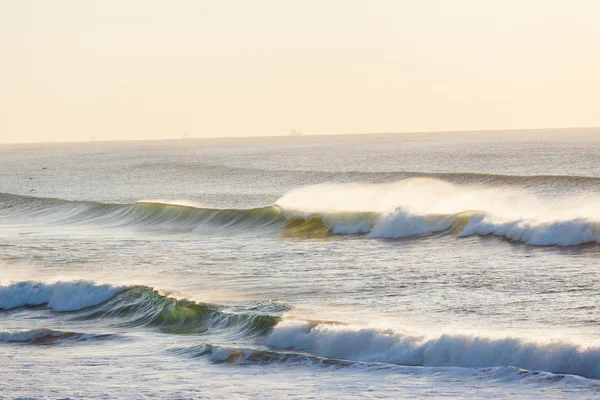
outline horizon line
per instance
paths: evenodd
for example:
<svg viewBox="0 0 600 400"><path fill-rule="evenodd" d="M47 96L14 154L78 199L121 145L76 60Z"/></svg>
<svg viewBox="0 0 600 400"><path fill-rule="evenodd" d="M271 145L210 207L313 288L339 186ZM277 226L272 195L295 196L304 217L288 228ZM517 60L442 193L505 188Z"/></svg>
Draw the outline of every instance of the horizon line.
<svg viewBox="0 0 600 400"><path fill-rule="evenodd" d="M180 141L191 141L217 139L250 139L273 138L292 138L296 141L306 137L349 136L390 135L442 134L455 133L472 133L479 132L483 133L506 132L560 131L567 130L600 130L600 126L573 126L571 127L539 128L502 128L480 129L448 130L406 131L342 133L312 133L297 135L284 134L270 135L236 136L174 137L166 138L128 139L119 139L97 140L93 139L83 140L72 140L17 142L0 142L0 146L26 145L43 144L50 144L54 145L58 144L111 143L141 142Z"/></svg>

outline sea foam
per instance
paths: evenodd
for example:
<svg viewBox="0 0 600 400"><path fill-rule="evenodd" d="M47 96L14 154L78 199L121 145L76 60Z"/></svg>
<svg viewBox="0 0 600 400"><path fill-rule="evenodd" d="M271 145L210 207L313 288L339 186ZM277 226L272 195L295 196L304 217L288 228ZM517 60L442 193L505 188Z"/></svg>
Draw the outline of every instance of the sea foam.
<svg viewBox="0 0 600 400"><path fill-rule="evenodd" d="M395 331L324 324L317 324L287 321L276 326L268 338L267 345L275 349L290 349L309 352L315 356L365 362L378 362L412 366L443 367L448 366L476 368L510 366L529 370L578 375L589 378L600 378L600 348L594 347L587 348L565 342L536 343L517 338L509 337L498 339L467 335L453 335L447 334L432 338L403 334Z"/></svg>
<svg viewBox="0 0 600 400"><path fill-rule="evenodd" d="M365 234L370 238L400 238L448 231L462 237L474 235L493 235L532 245L552 245L567 246L588 243L600 243L600 213L596 206L600 198L592 196L564 196L559 199L543 198L523 191L501 186L496 187L462 186L427 178L412 178L389 184L324 184L295 189L276 201L286 214L303 213L307 215L320 215L333 234ZM366 213L377 213L379 217L366 222L362 217ZM346 213L343 221L335 218L341 212Z"/></svg>
<svg viewBox="0 0 600 400"><path fill-rule="evenodd" d="M80 281L46 283L28 281L15 283L5 286L0 286L0 309L10 309L25 306L29 306L46 305L54 311L71 311L78 310L99 304L109 299L115 295L129 288L129 286L114 286L106 284L97 284L92 282Z"/></svg>

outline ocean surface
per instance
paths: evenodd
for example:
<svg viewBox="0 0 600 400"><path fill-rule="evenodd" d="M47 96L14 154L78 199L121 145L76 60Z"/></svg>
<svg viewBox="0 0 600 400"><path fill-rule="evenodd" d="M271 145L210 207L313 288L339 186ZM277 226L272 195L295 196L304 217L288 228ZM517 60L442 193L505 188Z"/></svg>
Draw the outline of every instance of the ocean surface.
<svg viewBox="0 0 600 400"><path fill-rule="evenodd" d="M397 134L62 144L0 145L0 398L514 398L600 398L600 129L552 131Z"/></svg>

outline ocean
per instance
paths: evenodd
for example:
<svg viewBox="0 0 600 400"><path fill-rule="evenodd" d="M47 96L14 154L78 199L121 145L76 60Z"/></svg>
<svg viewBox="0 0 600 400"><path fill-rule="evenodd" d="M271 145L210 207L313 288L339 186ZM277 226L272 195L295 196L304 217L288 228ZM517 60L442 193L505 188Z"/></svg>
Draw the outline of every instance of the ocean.
<svg viewBox="0 0 600 400"><path fill-rule="evenodd" d="M206 139L155 141L0 145L0 398L545 398L600 398L600 207L600 129L508 131Z"/></svg>

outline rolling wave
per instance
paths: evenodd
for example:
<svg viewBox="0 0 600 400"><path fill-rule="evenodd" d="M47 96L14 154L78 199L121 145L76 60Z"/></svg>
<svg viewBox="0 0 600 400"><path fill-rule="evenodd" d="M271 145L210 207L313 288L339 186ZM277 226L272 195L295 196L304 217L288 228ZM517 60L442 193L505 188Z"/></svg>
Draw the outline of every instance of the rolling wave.
<svg viewBox="0 0 600 400"><path fill-rule="evenodd" d="M90 225L108 227L131 227L175 231L229 232L233 230L240 232L256 231L279 232L286 238L322 238L332 235L363 235L369 238L406 238L436 233L453 234L459 237L492 235L532 245L547 246L568 246L600 242L600 213L596 206L600 199L596 196L578 196L565 198L560 201L542 198L507 187L460 186L434 179L412 178L389 184L327 184L299 188L284 195L274 205L252 209L223 209L196 207L180 201L175 204L148 202L117 204L38 198L0 193L0 215L7 219L15 218L19 221L28 218L45 223Z"/></svg>
<svg viewBox="0 0 600 400"><path fill-rule="evenodd" d="M254 305L254 309L244 309L234 312L228 312L222 307L213 304L199 303L185 299L178 299L146 286L114 286L83 281L44 283L26 281L0 287L0 310L8 310L21 307L35 307L44 306L56 312L69 312L70 321L104 321L115 327L128 328L146 327L168 333L185 334L210 332L219 332L228 337L247 337L263 335L279 322L281 313L289 309L285 304L275 303Z"/></svg>
<svg viewBox="0 0 600 400"><path fill-rule="evenodd" d="M212 361L256 364L285 363L344 367L359 363L373 363L404 366L486 368L508 367L559 374L577 375L600 380L600 348L583 346L565 342L548 342L540 343L512 337L496 338L456 334L445 334L438 337L430 337L404 334L398 331L353 326L323 321L306 321L283 317L290 307L280 303L256 304L249 307L238 307L235 312L213 304L200 303L185 299L178 299L146 286L115 287L87 282L59 282L55 284L37 284L30 282L21 282L1 288L3 307L39 307L43 297L24 295L18 291L29 293L43 292L45 287L68 288L59 297L65 306L55 305L58 309L72 309L60 314L67 323L81 325L87 322L120 329L145 328L169 334L201 335L207 333L226 341L260 343L267 347L260 349L217 346L206 344L172 351L191 357L209 356ZM0 342L14 342L45 344L109 337L111 335L96 335L44 329L0 332ZM49 304L56 297L45 297Z"/></svg>
<svg viewBox="0 0 600 400"><path fill-rule="evenodd" d="M571 246L589 243L600 243L600 219L583 218L579 217L559 219L550 219L511 217L499 217L483 211L465 211L449 215L426 215L408 212L399 208L384 216L375 224L371 226L363 222L357 225L346 225L338 224L331 232L339 234L365 234L369 238L402 238L420 236L435 233L454 233L459 237L466 237L475 235L482 236L492 235L535 246Z"/></svg>
<svg viewBox="0 0 600 400"><path fill-rule="evenodd" d="M471 378L475 376L480 379L507 381L507 380L531 383L567 385L572 388L578 387L600 391L600 385L594 380L585 379L584 376L536 370L528 370L512 366L481 367L464 369L453 366L449 369L444 366L440 367L419 365L415 366L381 362L367 362L317 356L304 352L289 350L259 349L255 348L220 346L206 343L188 347L170 349L171 353L186 357L195 358L200 357L207 358L212 362L218 364L250 365L259 366L279 365L292 366L304 366L322 368L344 369L348 368L377 371L387 371L393 373L405 373L429 377L433 374L445 374L451 379L463 379L467 377Z"/></svg>
<svg viewBox="0 0 600 400"><path fill-rule="evenodd" d="M140 327L147 327L157 329L162 332L181 334L203 333L209 331L213 332L217 331L231 337L250 337L264 334L279 322L279 314L288 309L284 304L278 304L264 312L252 310L243 310L239 312L227 312L218 305L196 302L186 299L177 299L145 286L136 286L113 297L99 306L84 310L76 315L76 320L106 320L116 326L129 328Z"/></svg>
<svg viewBox="0 0 600 400"><path fill-rule="evenodd" d="M132 226L187 231L200 228L204 226L226 228L237 227L241 229L249 229L266 228L273 225L280 225L285 219L278 207L273 206L251 209L230 209L200 208L178 202L170 203L160 203L152 201L126 204L118 204L83 201L73 201L6 194L0 194L0 214L7 218L26 218L47 223L66 224L95 225L110 227L123 227Z"/></svg>
<svg viewBox="0 0 600 400"><path fill-rule="evenodd" d="M267 344L270 348L306 352L319 357L364 362L375 362L409 366L487 368L509 366L529 370L545 371L553 373L577 375L589 378L600 379L600 347L584 347L572 344L551 342L544 344L529 342L516 338L509 337L496 339L466 335L444 335L431 339L419 336L406 335L390 330L380 330L368 328L355 328L339 325L284 321L275 327L268 338Z"/></svg>
<svg viewBox="0 0 600 400"><path fill-rule="evenodd" d="M14 283L6 286L0 286L0 309L6 310L20 307L44 305L54 311L62 312L79 310L99 304L109 299L119 293L129 288L125 286L100 285L90 282L81 281L46 283L26 281Z"/></svg>
<svg viewBox="0 0 600 400"><path fill-rule="evenodd" d="M454 234L459 237L492 235L532 245L547 245L569 246L587 243L600 243L600 211L597 207L600 197L596 195L576 196L565 196L560 199L539 197L510 187L461 186L434 179L414 178L388 184L331 184L308 186L291 191L278 200L277 205L287 214L319 215L332 234L362 234L369 238L404 238L439 233ZM341 214L353 216L340 219L334 217Z"/></svg>

